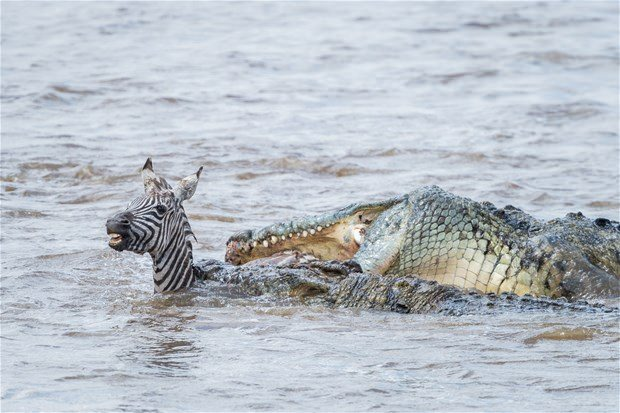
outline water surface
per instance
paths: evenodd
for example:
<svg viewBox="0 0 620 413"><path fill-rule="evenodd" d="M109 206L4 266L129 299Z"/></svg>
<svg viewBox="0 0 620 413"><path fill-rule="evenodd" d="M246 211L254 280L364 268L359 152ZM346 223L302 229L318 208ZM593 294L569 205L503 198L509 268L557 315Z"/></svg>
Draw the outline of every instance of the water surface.
<svg viewBox="0 0 620 413"><path fill-rule="evenodd" d="M617 315L531 313L454 317L330 309L233 296L226 286L202 285L185 294L153 295L149 257L115 253L106 246L105 219L140 193L139 169L148 155L153 157L156 170L175 180L206 166L197 194L185 204L197 236L196 257L223 258L225 240L235 231L362 200L379 200L431 183L473 199L518 206L539 217L550 218L578 210L591 217L619 218L618 69L618 4L614 2L564 3L213 3L2 3L2 148L1 179L2 411L23 411L388 410L440 410L619 411L619 332Z"/></svg>

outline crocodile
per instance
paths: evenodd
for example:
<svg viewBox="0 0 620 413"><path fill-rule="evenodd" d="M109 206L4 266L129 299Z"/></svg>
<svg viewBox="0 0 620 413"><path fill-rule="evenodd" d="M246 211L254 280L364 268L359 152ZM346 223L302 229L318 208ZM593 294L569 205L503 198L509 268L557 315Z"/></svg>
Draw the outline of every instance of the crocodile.
<svg viewBox="0 0 620 413"><path fill-rule="evenodd" d="M589 219L579 212L547 221L540 220L511 205L499 209L489 202L478 202L449 193L436 186L426 186L407 194L376 202L354 204L326 213L279 222L260 229L239 232L230 237L226 246L225 261L235 265L242 265L289 250L310 255L322 261L336 260L357 262L363 272L389 278L414 277L464 289L474 289L483 293L562 297L570 299L616 297L620 296L620 223L605 218Z"/></svg>
<svg viewBox="0 0 620 413"><path fill-rule="evenodd" d="M604 313L617 314L620 310L616 303L590 302L583 300L569 301L565 298L534 297L530 295L518 296L513 293L483 294L473 290L464 291L458 287L445 285L415 277L386 277L381 275L364 273L354 262L320 261L311 256L294 252L290 255L284 253L273 260L257 260L249 264L238 266L213 259L198 261L193 266L196 279L207 283L205 288L212 288L209 282L227 286L227 295L270 297L284 300L288 304L318 305L333 308L352 308L387 311L408 314L438 314L458 316L469 314L490 315L503 312Z"/></svg>

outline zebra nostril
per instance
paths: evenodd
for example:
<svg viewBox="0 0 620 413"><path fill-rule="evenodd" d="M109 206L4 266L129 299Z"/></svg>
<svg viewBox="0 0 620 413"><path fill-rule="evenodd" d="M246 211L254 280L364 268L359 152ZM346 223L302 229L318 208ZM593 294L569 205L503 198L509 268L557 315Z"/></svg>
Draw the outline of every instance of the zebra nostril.
<svg viewBox="0 0 620 413"><path fill-rule="evenodd" d="M119 216L117 215L107 220L106 226L110 231L117 232L122 229L123 230L127 230L131 225L131 221L128 217L124 216Z"/></svg>
<svg viewBox="0 0 620 413"><path fill-rule="evenodd" d="M117 216L117 221L120 225L125 227L129 227L131 223L131 218L132 220L133 216L129 211L128 213L127 211L122 213Z"/></svg>

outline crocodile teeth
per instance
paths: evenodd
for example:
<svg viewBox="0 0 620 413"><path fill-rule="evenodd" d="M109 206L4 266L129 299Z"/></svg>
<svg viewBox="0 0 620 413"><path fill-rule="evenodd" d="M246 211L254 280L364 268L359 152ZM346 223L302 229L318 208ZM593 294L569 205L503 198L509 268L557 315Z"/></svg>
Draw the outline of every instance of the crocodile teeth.
<svg viewBox="0 0 620 413"><path fill-rule="evenodd" d="M293 233L289 233L288 236L290 238L294 237L293 236Z"/></svg>
<svg viewBox="0 0 620 413"><path fill-rule="evenodd" d="M271 240L272 244L276 244L278 242L278 238L275 236L271 236Z"/></svg>
<svg viewBox="0 0 620 413"><path fill-rule="evenodd" d="M257 241L254 241L252 244L253 247L257 247L258 243Z"/></svg>
<svg viewBox="0 0 620 413"><path fill-rule="evenodd" d="M285 234L284 236L283 234L281 237L282 240L285 240L286 238Z"/></svg>
<svg viewBox="0 0 620 413"><path fill-rule="evenodd" d="M262 244L266 249L269 245L269 244L267 240L263 240L262 243Z"/></svg>
<svg viewBox="0 0 620 413"><path fill-rule="evenodd" d="M323 228L322 226L319 226L315 229L319 232L321 232Z"/></svg>
<svg viewBox="0 0 620 413"><path fill-rule="evenodd" d="M304 230L302 233L303 238L304 237L307 237L308 233L308 232Z"/></svg>
<svg viewBox="0 0 620 413"><path fill-rule="evenodd" d="M297 234L296 232L296 236L299 237L301 236L301 233L298 232Z"/></svg>
<svg viewBox="0 0 620 413"><path fill-rule="evenodd" d="M310 234L314 235L316 232L316 230L314 229L310 229Z"/></svg>
<svg viewBox="0 0 620 413"><path fill-rule="evenodd" d="M366 232L364 228L357 228L353 229L353 237L357 245L361 245L364 241L365 236L365 232Z"/></svg>

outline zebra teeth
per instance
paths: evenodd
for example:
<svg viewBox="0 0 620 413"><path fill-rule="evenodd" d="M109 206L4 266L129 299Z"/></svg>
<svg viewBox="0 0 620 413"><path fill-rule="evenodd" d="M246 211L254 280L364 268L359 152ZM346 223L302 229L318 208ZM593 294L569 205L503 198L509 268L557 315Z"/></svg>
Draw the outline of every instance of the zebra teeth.
<svg viewBox="0 0 620 413"><path fill-rule="evenodd" d="M267 240L263 240L262 243L262 244L266 249L269 245L269 244Z"/></svg>
<svg viewBox="0 0 620 413"><path fill-rule="evenodd" d="M115 233L110 233L109 236L110 236L109 245L118 245L123 240L122 235Z"/></svg>

